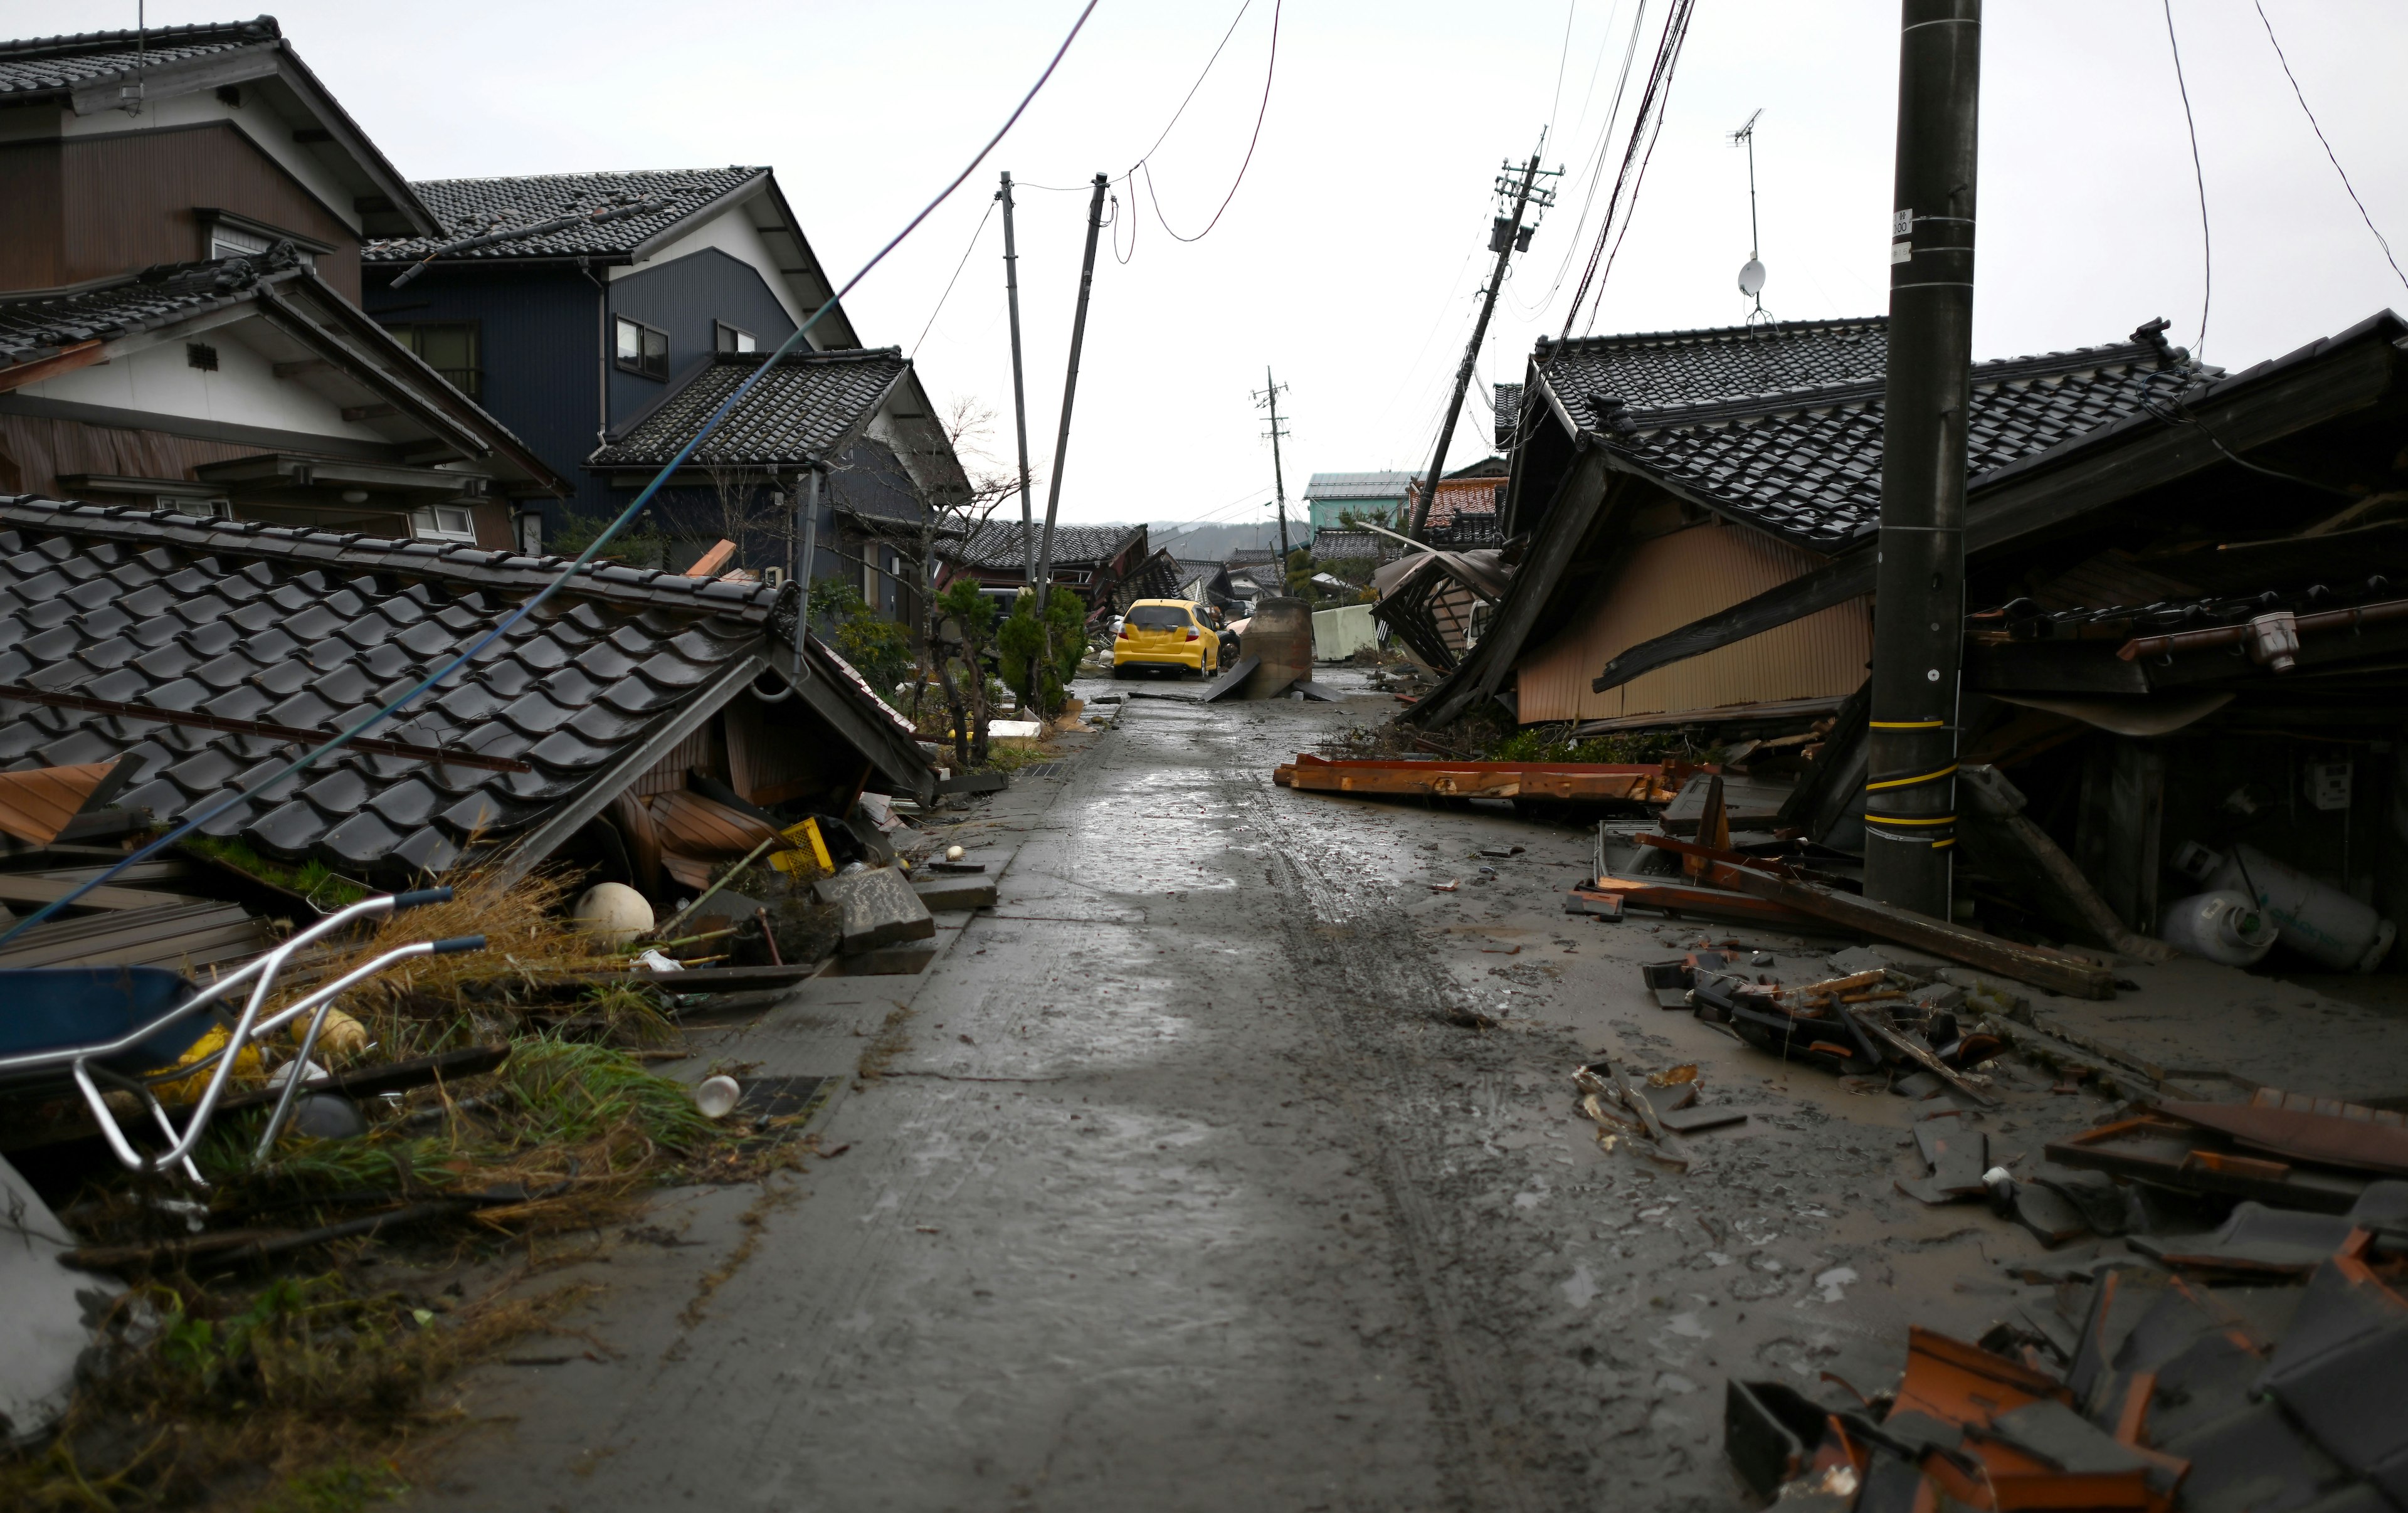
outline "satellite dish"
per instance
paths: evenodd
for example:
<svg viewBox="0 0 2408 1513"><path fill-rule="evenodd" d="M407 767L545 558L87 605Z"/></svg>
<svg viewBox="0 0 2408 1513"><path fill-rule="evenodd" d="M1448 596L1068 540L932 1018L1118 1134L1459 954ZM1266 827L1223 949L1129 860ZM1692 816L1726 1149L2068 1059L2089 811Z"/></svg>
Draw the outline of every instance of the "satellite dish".
<svg viewBox="0 0 2408 1513"><path fill-rule="evenodd" d="M1751 258L1739 272L1738 286L1741 293L1752 298L1759 294L1765 286L1767 278L1766 269L1760 261Z"/></svg>

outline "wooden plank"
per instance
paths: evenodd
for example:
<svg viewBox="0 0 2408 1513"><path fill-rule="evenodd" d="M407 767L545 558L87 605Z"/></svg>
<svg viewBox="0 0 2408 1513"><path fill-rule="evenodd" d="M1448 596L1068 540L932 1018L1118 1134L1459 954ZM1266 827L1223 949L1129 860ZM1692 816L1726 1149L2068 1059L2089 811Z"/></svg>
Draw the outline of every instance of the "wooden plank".
<svg viewBox="0 0 2408 1513"><path fill-rule="evenodd" d="M1594 896L1618 898L1621 902L1686 914L1692 913L1749 922L1813 929L1819 924L1815 917L1798 909L1737 892L1655 879L1607 877L1598 878L1593 885L1567 892L1567 900Z"/></svg>
<svg viewBox="0 0 2408 1513"><path fill-rule="evenodd" d="M92 889L78 899L76 906L109 910L125 910L165 907L194 902L183 895L110 885ZM0 874L0 903L44 905L61 899L81 885L80 881L20 874Z"/></svg>
<svg viewBox="0 0 2408 1513"><path fill-rule="evenodd" d="M1594 801L1662 802L1671 796L1661 787L1661 768L1652 764L1564 764L1439 761L1328 761L1306 753L1274 770L1275 782L1303 791L1394 795L1461 797L1525 797Z"/></svg>
<svg viewBox="0 0 2408 1513"><path fill-rule="evenodd" d="M2037 986L2080 997L2108 1001L2114 995L2114 973L2095 963L2045 948L2014 943L1983 932L1809 882L1787 879L1750 868L1716 866L1714 880L1813 917Z"/></svg>

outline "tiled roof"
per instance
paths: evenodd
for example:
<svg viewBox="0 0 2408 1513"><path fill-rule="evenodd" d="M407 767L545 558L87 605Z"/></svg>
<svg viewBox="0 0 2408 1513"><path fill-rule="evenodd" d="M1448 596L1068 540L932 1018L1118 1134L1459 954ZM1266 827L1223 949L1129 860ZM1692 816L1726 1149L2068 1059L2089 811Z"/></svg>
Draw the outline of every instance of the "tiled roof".
<svg viewBox="0 0 2408 1513"><path fill-rule="evenodd" d="M250 21L167 26L142 31L114 31L0 41L0 96L44 93L65 89L141 67L155 67L280 39L281 34L275 17L262 16Z"/></svg>
<svg viewBox="0 0 2408 1513"><path fill-rule="evenodd" d="M1401 550L1398 543L1369 531L1332 528L1322 530L1315 535L1312 549L1312 555L1319 561L1358 560L1390 560Z"/></svg>
<svg viewBox="0 0 2408 1513"><path fill-rule="evenodd" d="M107 340L165 325L236 302L247 296L262 280L297 275L300 264L288 247L280 259L274 253L157 266L116 283L55 297L0 301L0 367L48 358L64 348L96 339Z"/></svg>
<svg viewBox="0 0 2408 1513"><path fill-rule="evenodd" d="M1507 483L1503 478L1475 477L1465 478L1442 478L1432 503L1426 523L1432 527L1447 526L1465 517L1478 515L1495 516Z"/></svg>
<svg viewBox="0 0 2408 1513"><path fill-rule="evenodd" d="M0 500L0 682L332 733L409 688L559 573L563 560L20 498ZM572 584L403 717L371 733L383 738L525 761L534 770L510 774L348 751L210 821L206 831L288 859L314 858L352 877L443 871L471 841L504 841L578 792L702 694L717 677L766 643L777 589L607 565L583 569ZM297 752L270 739L1 701L0 766L11 770L122 757L135 765L119 801L169 819L269 773Z"/></svg>
<svg viewBox="0 0 2408 1513"><path fill-rule="evenodd" d="M1081 526L1057 523L1054 530L1052 561L1056 567L1099 565L1117 556L1145 528L1120 525ZM957 545L945 549L946 559L965 567L994 569L1023 567L1025 560L1021 521L992 520ZM1031 527L1038 539L1043 538L1041 521Z"/></svg>
<svg viewBox="0 0 2408 1513"><path fill-rule="evenodd" d="M878 405L909 368L898 348L798 353L784 358L701 445L693 460L699 464L796 465L826 457L857 436ZM737 388L761 367L769 354L719 354L588 458L588 466L663 466Z"/></svg>
<svg viewBox="0 0 2408 1513"><path fill-rule="evenodd" d="M1408 486L1421 476L1418 472L1325 473L1312 474L1304 493L1307 500L1336 500L1354 498L1395 499L1402 497Z"/></svg>
<svg viewBox="0 0 2408 1513"><path fill-rule="evenodd" d="M1542 351L1537 362L1546 382L1577 422L1651 475L1698 500L1816 552L1832 552L1873 535L1878 527L1885 366L1883 321L1867 321L1762 331L1733 330L1566 343L1552 363ZM2138 338L2126 344L1975 364L1969 439L1969 473L1972 480L2141 410L2151 394L2167 397L2202 374L2180 350Z"/></svg>
<svg viewBox="0 0 2408 1513"><path fill-rule="evenodd" d="M1785 392L1883 378L1886 370L1886 319L1872 319L1627 335L1540 343L1535 356L1549 387L1568 407L1593 394L1617 398L1636 407L1758 398Z"/></svg>
<svg viewBox="0 0 2408 1513"><path fill-rule="evenodd" d="M1501 451L1510 451L1518 441L1516 431L1523 401L1524 387L1522 383L1500 383L1494 384L1495 445Z"/></svg>
<svg viewBox="0 0 2408 1513"><path fill-rule="evenodd" d="M441 221L445 236L389 238L368 242L362 258L370 264L415 262L461 239L492 236L499 238L443 252L445 258L489 260L625 254L739 188L768 175L768 168L739 165L714 169L623 171L416 181L410 186ZM508 236L511 226L532 227L570 216L586 219L529 236Z"/></svg>

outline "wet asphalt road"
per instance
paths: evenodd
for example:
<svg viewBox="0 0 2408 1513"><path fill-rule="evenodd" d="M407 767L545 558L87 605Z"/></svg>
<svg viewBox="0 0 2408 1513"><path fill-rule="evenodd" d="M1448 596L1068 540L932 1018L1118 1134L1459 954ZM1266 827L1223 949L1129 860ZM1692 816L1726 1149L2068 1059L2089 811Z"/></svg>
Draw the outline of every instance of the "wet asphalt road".
<svg viewBox="0 0 2408 1513"><path fill-rule="evenodd" d="M1059 777L1023 783L962 835L977 855L1011 855L997 909L967 924L924 978L824 979L756 1022L724 1031L711 1054L774 1072L862 1072L824 1117L823 1147L846 1152L764 1188L685 1191L560 1275L601 1283L599 1299L575 1320L594 1349L472 1373L460 1391L474 1430L424 1470L410 1506L437 1508L1125 1509L1724 1508L1744 1506L1718 1451L1725 1375L1884 1383L1911 1318L1971 1335L2025 1292L1996 1263L2039 1249L1978 1208L1926 1208L1890 1192L1891 1177L1923 1172L1902 1145L1910 1106L1760 1056L1642 993L1633 963L1673 953L1697 929L1568 919L1558 901L1589 852L1586 833L1511 817L1297 794L1272 785L1271 766L1336 729L1394 708L1367 699L1347 707L1139 702ZM1695 1139L1698 1168L1683 1177L1599 1146L1572 1110L1570 1068L1605 1046L1646 1067L1699 1062L1709 1098L1750 1110L1745 1127ZM2002 1154L2095 1113L2086 1100L2028 1097L1989 1125ZM1484 1032L1449 1022L1469 1009L1501 1021ZM1506 861L1470 854L1496 842L1526 848Z"/></svg>

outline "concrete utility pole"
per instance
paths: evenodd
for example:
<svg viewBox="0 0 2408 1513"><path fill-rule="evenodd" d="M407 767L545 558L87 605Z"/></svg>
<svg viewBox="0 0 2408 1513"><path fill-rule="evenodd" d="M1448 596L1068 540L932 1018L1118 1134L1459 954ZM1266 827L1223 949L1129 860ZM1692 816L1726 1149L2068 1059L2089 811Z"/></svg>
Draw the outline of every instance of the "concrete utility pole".
<svg viewBox="0 0 2408 1513"><path fill-rule="evenodd" d="M1012 187L1011 174L1005 170L997 195L1002 207L1008 303L1014 384L1015 419L1020 484L1020 505L1024 526L1024 583L1032 588L1036 582L1035 562L1036 543L1033 526L1021 326L1017 289Z"/></svg>
<svg viewBox="0 0 2408 1513"><path fill-rule="evenodd" d="M1050 598L1053 543L1090 295L1102 213L1109 182L1108 176L1098 172L1094 178L1089 219L1056 445L1049 485L1049 496L1038 566L1037 594L1039 622L1046 626L1045 646L1049 658L1053 652L1050 624L1043 616Z"/></svg>
<svg viewBox="0 0 2408 1513"><path fill-rule="evenodd" d="M1276 399L1285 387L1276 384L1267 364L1266 374L1267 389L1254 395L1258 407L1267 407L1269 413L1269 430L1266 433L1272 444L1274 455L1275 491L1279 519L1281 548L1281 568L1283 584L1290 549L1284 505L1283 474L1279 442L1286 434L1281 427Z"/></svg>
<svg viewBox="0 0 2408 1513"><path fill-rule="evenodd" d="M1981 0L1903 0L1881 511L1867 792L1867 896L1942 919L1949 916L1964 586L1962 527L1965 503L1973 277Z"/></svg>
<svg viewBox="0 0 2408 1513"><path fill-rule="evenodd" d="M1457 421L1512 251L1527 250L1529 237L1523 228L1525 213L1535 202L1541 210L1553 203L1552 192L1537 187L1543 136L1540 148L1521 168L1518 185L1500 178L1498 190L1513 193L1513 203L1510 217L1497 217L1492 229L1492 250L1497 255L1475 327L1464 353L1420 498L1413 508L1407 533L1417 541L1421 540Z"/></svg>

